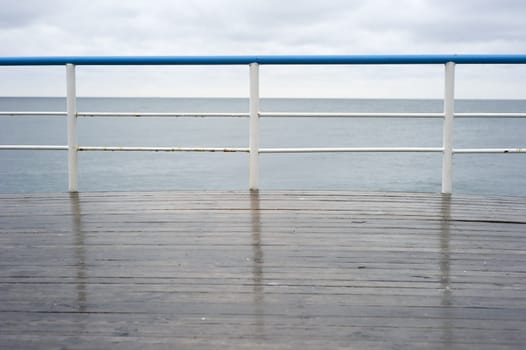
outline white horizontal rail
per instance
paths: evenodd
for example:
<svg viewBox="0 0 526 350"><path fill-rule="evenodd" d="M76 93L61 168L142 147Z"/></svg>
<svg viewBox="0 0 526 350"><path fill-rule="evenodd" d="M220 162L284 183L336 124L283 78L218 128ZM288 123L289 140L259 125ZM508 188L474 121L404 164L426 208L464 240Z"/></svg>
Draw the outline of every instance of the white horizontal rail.
<svg viewBox="0 0 526 350"><path fill-rule="evenodd" d="M81 112L77 113L77 117L171 117L178 118L176 117L185 118L189 117L216 118L227 118L229 117L238 118L249 117L248 113L202 113L198 112L170 113L146 113L114 112Z"/></svg>
<svg viewBox="0 0 526 350"><path fill-rule="evenodd" d="M308 112L261 112L260 117L272 117L295 118L444 118L444 113L348 113L332 112L328 113ZM482 118L480 119L489 118L526 118L526 113L455 113L454 118Z"/></svg>
<svg viewBox="0 0 526 350"><path fill-rule="evenodd" d="M184 118L189 117L201 117L206 118L210 117L225 118L230 117L239 118L248 117L249 113L213 113L191 112L182 112L178 113L170 112L165 113L163 112L79 112L75 114L78 117L133 117L131 118L140 117L180 117ZM0 116L26 116L30 117L35 116L60 116L62 117L67 116L67 112L56 112L18 111L0 111Z"/></svg>
<svg viewBox="0 0 526 350"><path fill-rule="evenodd" d="M494 153L526 153L526 148L482 148L480 149L455 149L454 148L453 153L458 154L481 154L485 153L489 154Z"/></svg>
<svg viewBox="0 0 526 350"><path fill-rule="evenodd" d="M229 148L195 147L125 147L103 146L79 146L77 151L135 151L158 152L249 152L249 148Z"/></svg>
<svg viewBox="0 0 526 350"><path fill-rule="evenodd" d="M68 146L66 145L0 145L0 150L68 150Z"/></svg>
<svg viewBox="0 0 526 350"><path fill-rule="evenodd" d="M326 113L318 112L260 112L259 117L280 118L444 118L444 113L357 113L335 112ZM220 113L180 112L181 113L168 112L78 112L76 117L127 117L131 118L144 117L166 117L183 118L198 117L207 118L245 118L249 117L249 113ZM455 113L454 118L479 118L483 119L488 118L526 118L526 113ZM6 111L2 111L0 116L67 116L66 112L7 111Z"/></svg>
<svg viewBox="0 0 526 350"><path fill-rule="evenodd" d="M454 116L456 118L498 118L526 118L526 113L455 113Z"/></svg>
<svg viewBox="0 0 526 350"><path fill-rule="evenodd" d="M261 112L259 117L284 118L444 118L444 113L354 113L332 112L328 113L310 112Z"/></svg>
<svg viewBox="0 0 526 350"><path fill-rule="evenodd" d="M444 148L438 147L344 147L322 148L314 148L260 148L258 153L338 153L351 152L360 153L405 152L409 153L414 152L427 152L431 153L436 152L442 152ZM158 152L241 152L248 153L250 148L194 147L129 147L107 146L78 146L77 151L135 151ZM526 153L526 148L476 148L472 149L454 149L452 153L459 154L471 154L514 153ZM68 150L68 145L0 145L0 150Z"/></svg>
<svg viewBox="0 0 526 350"><path fill-rule="evenodd" d="M439 148L407 147L337 147L335 148L260 148L258 153L327 153L360 152L442 152L444 148Z"/></svg>
<svg viewBox="0 0 526 350"><path fill-rule="evenodd" d="M62 117L67 116L67 112L52 112L54 111L47 112L27 111L2 111L1 113L0 111L0 116L60 116Z"/></svg>

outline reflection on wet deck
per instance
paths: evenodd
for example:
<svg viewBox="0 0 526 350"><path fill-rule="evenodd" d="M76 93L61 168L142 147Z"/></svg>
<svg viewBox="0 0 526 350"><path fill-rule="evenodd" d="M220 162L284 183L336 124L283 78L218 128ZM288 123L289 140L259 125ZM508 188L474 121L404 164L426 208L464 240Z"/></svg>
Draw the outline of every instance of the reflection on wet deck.
<svg viewBox="0 0 526 350"><path fill-rule="evenodd" d="M523 349L526 344L526 198L422 194L334 192L167 192L157 193L0 194L0 348L12 349L175 348L217 349L221 348L273 349L277 348L432 349Z"/></svg>

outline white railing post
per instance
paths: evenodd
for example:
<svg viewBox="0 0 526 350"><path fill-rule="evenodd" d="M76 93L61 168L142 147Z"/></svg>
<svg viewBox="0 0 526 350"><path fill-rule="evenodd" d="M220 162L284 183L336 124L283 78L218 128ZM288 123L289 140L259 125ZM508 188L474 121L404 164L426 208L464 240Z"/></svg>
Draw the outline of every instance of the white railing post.
<svg viewBox="0 0 526 350"><path fill-rule="evenodd" d="M71 64L66 64L67 86L67 131L68 153L68 189L70 192L74 192L78 191L78 183L77 179L78 169L78 158L77 125L76 92L75 65Z"/></svg>
<svg viewBox="0 0 526 350"><path fill-rule="evenodd" d="M455 103L454 89L455 83L455 62L447 62L445 66L445 83L444 106L443 142L442 182L442 193L450 194L452 191L452 175L453 141L454 102Z"/></svg>
<svg viewBox="0 0 526 350"><path fill-rule="evenodd" d="M259 137L260 133L259 126L259 63L251 63L249 67L250 73L250 100L249 111L250 115L249 128L249 190L258 190L259 186Z"/></svg>

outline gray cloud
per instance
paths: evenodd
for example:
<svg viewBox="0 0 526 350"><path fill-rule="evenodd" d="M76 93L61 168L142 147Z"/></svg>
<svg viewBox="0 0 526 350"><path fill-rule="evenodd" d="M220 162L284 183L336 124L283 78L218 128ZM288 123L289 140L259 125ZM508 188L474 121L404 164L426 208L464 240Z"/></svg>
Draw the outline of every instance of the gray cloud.
<svg viewBox="0 0 526 350"><path fill-rule="evenodd" d="M38 20L48 12L48 7L49 5L53 6L53 2L49 3L37 0L17 1L11 1L3 0L0 4L2 8L0 12L0 28L5 29L23 28Z"/></svg>

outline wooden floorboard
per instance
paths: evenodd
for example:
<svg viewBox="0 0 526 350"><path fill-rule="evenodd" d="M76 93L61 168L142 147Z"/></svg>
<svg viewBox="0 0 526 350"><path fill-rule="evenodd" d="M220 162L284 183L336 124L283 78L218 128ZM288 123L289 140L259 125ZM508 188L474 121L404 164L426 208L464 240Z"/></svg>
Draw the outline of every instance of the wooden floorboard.
<svg viewBox="0 0 526 350"><path fill-rule="evenodd" d="M408 349L525 349L526 343L526 197L323 191L223 192L181 191L175 192L48 194L0 194L0 349Z"/></svg>

